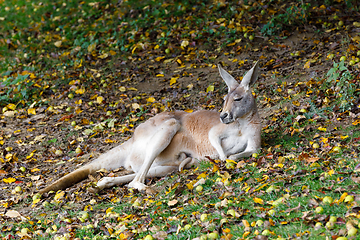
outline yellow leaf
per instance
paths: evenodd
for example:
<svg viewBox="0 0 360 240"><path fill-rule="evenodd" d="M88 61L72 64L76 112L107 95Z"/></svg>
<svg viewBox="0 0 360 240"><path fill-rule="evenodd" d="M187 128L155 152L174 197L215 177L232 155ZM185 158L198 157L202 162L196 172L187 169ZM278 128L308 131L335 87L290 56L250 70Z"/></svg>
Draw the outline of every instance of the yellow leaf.
<svg viewBox="0 0 360 240"><path fill-rule="evenodd" d="M252 232L247 231L245 232L244 233L242 238L244 239Z"/></svg>
<svg viewBox="0 0 360 240"><path fill-rule="evenodd" d="M269 184L267 183L264 184L255 190L256 191L258 191L264 188Z"/></svg>
<svg viewBox="0 0 360 240"><path fill-rule="evenodd" d="M164 56L159 57L155 58L155 61L160 61L166 57Z"/></svg>
<svg viewBox="0 0 360 240"><path fill-rule="evenodd" d="M29 159L33 157L34 153L35 152L31 152L27 157L26 155L26 159Z"/></svg>
<svg viewBox="0 0 360 240"><path fill-rule="evenodd" d="M296 101L296 100L292 102L293 104L294 105L298 107L299 105L300 107L300 105L299 101Z"/></svg>
<svg viewBox="0 0 360 240"><path fill-rule="evenodd" d="M353 37L352 40L356 42L359 42L360 40L360 36L356 35L358 36ZM352 23L355 25L356 22ZM356 24L360 25L359 23Z"/></svg>
<svg viewBox="0 0 360 240"><path fill-rule="evenodd" d="M344 136L340 136L341 139L345 139L349 137L350 136L346 135Z"/></svg>
<svg viewBox="0 0 360 240"><path fill-rule="evenodd" d="M243 219L242 222L245 228L249 228L250 226L249 222L247 220Z"/></svg>
<svg viewBox="0 0 360 240"><path fill-rule="evenodd" d="M311 61L310 60L306 62L304 66L304 68L310 68L310 65Z"/></svg>
<svg viewBox="0 0 360 240"><path fill-rule="evenodd" d="M178 78L171 78L170 81L170 86L176 83L177 79Z"/></svg>
<svg viewBox="0 0 360 240"><path fill-rule="evenodd" d="M156 101L154 97L150 97L147 99L147 103L148 102L152 103Z"/></svg>
<svg viewBox="0 0 360 240"><path fill-rule="evenodd" d="M2 180L6 183L12 183L16 181L16 179L11 177L7 178Z"/></svg>
<svg viewBox="0 0 360 240"><path fill-rule="evenodd" d="M29 108L28 111L29 116L31 114L36 115L36 110L33 108Z"/></svg>
<svg viewBox="0 0 360 240"><path fill-rule="evenodd" d="M157 49L161 46L158 45L157 44L154 48L155 51Z"/></svg>
<svg viewBox="0 0 360 240"><path fill-rule="evenodd" d="M35 73L30 73L30 77L31 79L35 79L37 77L33 74Z"/></svg>
<svg viewBox="0 0 360 240"><path fill-rule="evenodd" d="M339 200L339 202L343 202L346 197L348 194L349 193L344 192L341 196Z"/></svg>
<svg viewBox="0 0 360 240"><path fill-rule="evenodd" d="M188 109L184 110L185 112L192 113L194 111L191 109Z"/></svg>
<svg viewBox="0 0 360 240"><path fill-rule="evenodd" d="M65 194L65 192L63 191L58 192L54 197L54 200L59 200L63 198Z"/></svg>
<svg viewBox="0 0 360 240"><path fill-rule="evenodd" d="M226 159L226 162L229 163L237 164L237 162L235 162L235 161L230 159Z"/></svg>
<svg viewBox="0 0 360 240"><path fill-rule="evenodd" d="M189 45L189 41L187 40L183 40L181 43L181 47L183 48L188 46Z"/></svg>
<svg viewBox="0 0 360 240"><path fill-rule="evenodd" d="M329 98L327 97L325 97L323 101L325 102L323 103L329 104L330 102Z"/></svg>
<svg viewBox="0 0 360 240"><path fill-rule="evenodd" d="M60 48L62 44L62 43L61 39L60 41L57 41L53 44L57 47Z"/></svg>
<svg viewBox="0 0 360 240"><path fill-rule="evenodd" d="M357 120L353 122L352 125L356 125L360 124L360 120Z"/></svg>
<svg viewBox="0 0 360 240"><path fill-rule="evenodd" d="M104 54L98 56L99 58L104 59L108 57L109 56L108 53L104 53Z"/></svg>
<svg viewBox="0 0 360 240"><path fill-rule="evenodd" d="M126 88L123 86L119 88L119 91L124 92L126 91Z"/></svg>
<svg viewBox="0 0 360 240"><path fill-rule="evenodd" d="M193 185L191 181L190 183L187 183L186 185L190 191L191 190L193 189Z"/></svg>
<svg viewBox="0 0 360 240"><path fill-rule="evenodd" d="M69 85L73 85L77 83L79 81L77 80L73 80L69 82Z"/></svg>
<svg viewBox="0 0 360 240"><path fill-rule="evenodd" d="M226 170L223 174L223 178L225 178L226 180L226 178L230 179L231 177L231 176Z"/></svg>
<svg viewBox="0 0 360 240"><path fill-rule="evenodd" d="M112 212L113 208L114 207L111 207L106 210L106 214L108 214Z"/></svg>
<svg viewBox="0 0 360 240"><path fill-rule="evenodd" d="M134 54L134 53L137 48L137 46L135 46L132 50L132 54Z"/></svg>
<svg viewBox="0 0 360 240"><path fill-rule="evenodd" d="M218 166L214 164L212 172L216 172L220 169L219 168Z"/></svg>
<svg viewBox="0 0 360 240"><path fill-rule="evenodd" d="M93 50L97 49L96 48L96 43L93 43L89 45L87 49L90 54Z"/></svg>
<svg viewBox="0 0 360 240"><path fill-rule="evenodd" d="M116 52L112 50L109 51L109 52L112 56L116 55Z"/></svg>
<svg viewBox="0 0 360 240"><path fill-rule="evenodd" d="M208 175L204 172L202 173L199 175L198 175L197 179L199 179L204 178L204 180L207 176Z"/></svg>
<svg viewBox="0 0 360 240"><path fill-rule="evenodd" d="M64 57L70 55L70 52L65 52L60 56Z"/></svg>
<svg viewBox="0 0 360 240"><path fill-rule="evenodd" d="M264 203L262 199L255 197L253 199L255 203L262 204Z"/></svg>
<svg viewBox="0 0 360 240"><path fill-rule="evenodd" d="M75 63L75 68L79 68L83 66L82 65L83 59L81 59L79 64L78 61Z"/></svg>
<svg viewBox="0 0 360 240"><path fill-rule="evenodd" d="M132 106L133 109L135 110L140 108L140 105L137 103L133 103Z"/></svg>
<svg viewBox="0 0 360 240"><path fill-rule="evenodd" d="M36 198L33 202L33 204L35 204L41 201L41 199L40 198Z"/></svg>
<svg viewBox="0 0 360 240"><path fill-rule="evenodd" d="M214 90L214 85L209 85L207 88L206 92L213 92Z"/></svg>
<svg viewBox="0 0 360 240"><path fill-rule="evenodd" d="M103 100L104 100L103 97L99 96L98 96L96 100L98 104L102 104Z"/></svg>
<svg viewBox="0 0 360 240"><path fill-rule="evenodd" d="M133 87L129 87L128 90L137 91L137 89Z"/></svg>
<svg viewBox="0 0 360 240"><path fill-rule="evenodd" d="M324 127L319 127L318 130L326 132L324 131L328 130Z"/></svg>
<svg viewBox="0 0 360 240"><path fill-rule="evenodd" d="M6 106L6 107L12 110L15 110L16 109L16 105L15 104L11 104L11 103Z"/></svg>
<svg viewBox="0 0 360 240"><path fill-rule="evenodd" d="M164 74L157 74L156 77L164 77Z"/></svg>
<svg viewBox="0 0 360 240"><path fill-rule="evenodd" d="M78 94L83 94L85 92L85 88L84 87L80 87L82 88L76 90L75 93Z"/></svg>
<svg viewBox="0 0 360 240"><path fill-rule="evenodd" d="M110 139L105 139L105 143L113 143L115 141Z"/></svg>

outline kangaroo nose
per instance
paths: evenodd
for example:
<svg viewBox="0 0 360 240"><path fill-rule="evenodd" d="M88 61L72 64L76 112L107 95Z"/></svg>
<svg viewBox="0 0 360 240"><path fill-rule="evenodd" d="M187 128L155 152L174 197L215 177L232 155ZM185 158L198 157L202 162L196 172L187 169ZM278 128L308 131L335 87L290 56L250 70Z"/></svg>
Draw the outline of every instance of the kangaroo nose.
<svg viewBox="0 0 360 240"><path fill-rule="evenodd" d="M228 113L222 113L220 116L221 120L224 121L224 120L228 115Z"/></svg>

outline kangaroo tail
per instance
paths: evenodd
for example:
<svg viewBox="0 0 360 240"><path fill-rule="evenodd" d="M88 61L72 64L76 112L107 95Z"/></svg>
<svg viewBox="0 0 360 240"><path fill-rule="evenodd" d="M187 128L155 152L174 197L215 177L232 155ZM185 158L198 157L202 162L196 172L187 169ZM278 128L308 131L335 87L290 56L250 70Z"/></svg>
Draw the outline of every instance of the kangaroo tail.
<svg viewBox="0 0 360 240"><path fill-rule="evenodd" d="M44 188L39 191L40 194L46 193L50 191L53 191L62 190L75 184L87 178L89 174L91 174L97 170L99 170L93 168L92 164L89 164L74 171L59 179L50 185Z"/></svg>
<svg viewBox="0 0 360 240"><path fill-rule="evenodd" d="M64 176L56 181L50 185L44 188L39 191L40 194L46 193L52 191L62 190L75 184L87 178L91 174L101 169L112 170L124 166L125 168L126 156L127 155L126 150L129 148L125 148L126 143L122 145L114 148L107 152L103 154L98 158L92 162Z"/></svg>

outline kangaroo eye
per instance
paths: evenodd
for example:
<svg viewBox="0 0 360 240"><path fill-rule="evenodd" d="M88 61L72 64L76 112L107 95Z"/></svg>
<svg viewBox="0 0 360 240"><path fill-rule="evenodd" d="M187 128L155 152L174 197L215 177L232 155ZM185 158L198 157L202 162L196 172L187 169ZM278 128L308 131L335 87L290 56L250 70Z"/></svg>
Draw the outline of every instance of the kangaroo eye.
<svg viewBox="0 0 360 240"><path fill-rule="evenodd" d="M242 97L238 97L240 98L235 98L234 101L240 101L244 98Z"/></svg>

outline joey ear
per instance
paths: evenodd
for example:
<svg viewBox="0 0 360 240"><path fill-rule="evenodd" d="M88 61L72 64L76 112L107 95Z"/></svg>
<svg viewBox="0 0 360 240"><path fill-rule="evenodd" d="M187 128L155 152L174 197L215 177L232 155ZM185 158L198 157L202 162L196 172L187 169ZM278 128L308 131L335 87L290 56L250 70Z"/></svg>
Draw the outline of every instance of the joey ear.
<svg viewBox="0 0 360 240"><path fill-rule="evenodd" d="M257 80L260 73L260 69L257 61L254 65L246 74L243 78L240 84L245 90L249 90L250 88L256 81Z"/></svg>
<svg viewBox="0 0 360 240"><path fill-rule="evenodd" d="M227 72L219 65L221 64L218 64L218 68L221 76L223 80L224 80L228 87L229 93L232 90L236 89L239 85L239 83Z"/></svg>

